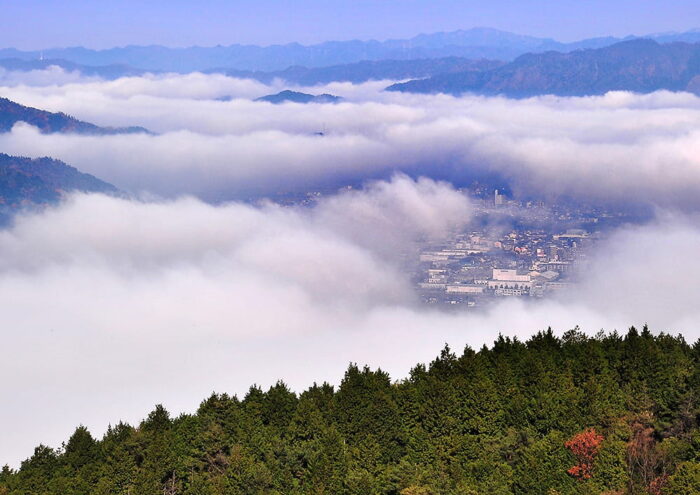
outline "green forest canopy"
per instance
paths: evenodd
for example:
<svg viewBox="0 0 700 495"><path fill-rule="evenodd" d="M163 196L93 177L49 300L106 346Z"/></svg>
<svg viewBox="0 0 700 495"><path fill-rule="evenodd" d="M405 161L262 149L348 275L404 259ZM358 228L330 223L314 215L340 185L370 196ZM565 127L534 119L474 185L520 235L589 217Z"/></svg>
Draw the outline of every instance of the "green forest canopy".
<svg viewBox="0 0 700 495"><path fill-rule="evenodd" d="M626 335L600 333L594 338L573 329L559 338L549 329L524 342L502 336L490 347L456 354L447 346L429 366L417 365L403 381L393 382L386 372L350 365L339 387L316 384L297 396L282 381L265 391L253 385L242 400L234 396L213 394L194 413L173 418L159 405L136 427L119 422L98 441L82 425L59 450L41 445L16 471L6 467L0 473L0 495L41 494L358 494L428 495L433 494L544 494L626 494L683 495L700 493L700 340L691 346L680 336L654 335L645 327L641 332L632 327Z"/></svg>

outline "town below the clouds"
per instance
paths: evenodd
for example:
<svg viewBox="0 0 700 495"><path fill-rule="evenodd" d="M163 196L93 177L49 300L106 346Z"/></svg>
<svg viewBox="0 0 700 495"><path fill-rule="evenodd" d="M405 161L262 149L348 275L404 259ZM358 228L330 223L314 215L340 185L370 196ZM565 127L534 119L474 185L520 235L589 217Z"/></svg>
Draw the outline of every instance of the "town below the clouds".
<svg viewBox="0 0 700 495"><path fill-rule="evenodd" d="M365 45L358 43L327 45L324 57L317 57L317 47L261 47L253 59L258 65L212 69L201 64L219 65L236 62L251 46L189 50L159 49L157 56L148 54L154 48L140 47L99 51L69 49L40 52L1 51L0 68L18 74L53 68L111 80L171 70L197 70L232 77L310 86L334 82L360 83L373 80L415 79L389 86L388 91L500 94L520 97L541 94L585 95L617 90L648 92L657 90L700 91L700 33L696 31L627 39L603 38L568 45L491 30L475 29L467 31L421 36L408 41L364 44L379 49L341 55L342 47ZM461 309L487 307L504 298L538 299L567 293L576 283L598 241L615 227L646 218L638 209L607 205L587 206L575 201L561 201L532 197L521 199L505 191L510 185L502 181L476 183L461 188L477 208L476 222L436 243L427 240L412 247L412 254L402 253L404 268L414 281L416 292L425 304ZM53 203L72 191L117 193L117 188L85 173L76 182L78 171L49 157L39 161L5 155L1 156L0 199L2 217L7 224L15 212ZM142 126L100 127L62 113L52 113L0 98L0 131L9 132L19 122L37 127L41 132L86 135L153 134ZM344 101L340 96L287 90L255 98L256 103L333 104ZM309 206L322 196L343 187L340 183L328 189L277 193L273 200L289 206ZM249 70L296 63L303 52L310 67L295 65L276 71ZM475 54L496 56L501 59L467 59ZM183 65L172 66L176 55L183 57ZM329 62L349 62L341 65L318 66ZM231 101L233 97L226 95L216 101ZM201 65L187 65L188 57ZM265 64L266 56L278 61ZM325 128L315 133L323 138Z"/></svg>
<svg viewBox="0 0 700 495"><path fill-rule="evenodd" d="M36 50L0 49L0 283L1 395L5 400L0 415L0 495L696 495L700 493L700 341L698 335L700 129L700 31L587 39L572 43L480 28L383 41L331 41L316 45L188 47L131 46L100 50L81 47Z"/></svg>
<svg viewBox="0 0 700 495"><path fill-rule="evenodd" d="M476 182L459 190L470 198L475 211L464 212L470 219L467 230L450 232L448 237L439 240L417 239L401 253L403 269L413 278L417 294L423 303L453 309L481 308L489 306L504 298L542 298L566 294L574 286L597 242L613 229L627 223L641 222L649 215L634 209L597 205L589 206L577 202L536 199L518 199L493 184ZM122 194L117 188L88 174L83 174L60 161L47 158L33 159L0 155L0 219L9 224L14 214L54 204L71 192ZM148 133L146 129L138 127L120 128L103 128L71 117L22 106L5 99L0 99L0 120L8 132L18 121L36 125L43 133L64 132L92 135ZM277 194L270 199L285 207L311 207L325 195L351 190L353 185L336 188ZM257 99L278 104L287 101L299 102L299 92ZM246 201L257 203L261 198L249 197ZM333 99L326 98L320 103L334 103Z"/></svg>
<svg viewBox="0 0 700 495"><path fill-rule="evenodd" d="M473 210L464 213L470 220L464 229L453 231L440 240L420 239L397 250L402 260L401 266L411 276L417 295L423 304L454 310L487 308L509 298L533 300L551 297L566 297L575 287L578 279L585 274L588 259L600 254L596 251L609 234L618 228L643 222L649 218L650 212L644 209L582 204L569 201L523 200L515 199L508 193L477 181L467 187L460 188L460 192L469 198ZM337 194L335 190L318 190L304 193L284 194L274 197L274 201L285 207L312 207L327 195ZM352 186L345 186L340 192L352 190Z"/></svg>

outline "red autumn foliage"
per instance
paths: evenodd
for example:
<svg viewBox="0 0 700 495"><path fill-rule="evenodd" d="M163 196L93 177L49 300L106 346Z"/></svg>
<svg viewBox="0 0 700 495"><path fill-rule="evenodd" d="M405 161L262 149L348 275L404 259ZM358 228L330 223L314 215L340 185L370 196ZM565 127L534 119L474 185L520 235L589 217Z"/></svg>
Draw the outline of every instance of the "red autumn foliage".
<svg viewBox="0 0 700 495"><path fill-rule="evenodd" d="M603 436L597 433L595 429L591 428L576 435L565 443L565 447L570 450L579 463L567 471L570 475L582 480L591 478L592 473L593 463L599 451L604 438Z"/></svg>

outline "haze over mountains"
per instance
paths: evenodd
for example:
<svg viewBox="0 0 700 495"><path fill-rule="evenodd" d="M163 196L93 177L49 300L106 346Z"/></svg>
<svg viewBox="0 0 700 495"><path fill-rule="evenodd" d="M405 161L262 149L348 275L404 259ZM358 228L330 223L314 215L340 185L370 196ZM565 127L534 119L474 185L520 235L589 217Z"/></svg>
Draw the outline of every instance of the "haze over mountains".
<svg viewBox="0 0 700 495"><path fill-rule="evenodd" d="M700 93L700 44L680 43L660 44L650 39L638 39L619 43L605 48L574 51L569 53L554 52L522 55L514 61L489 71L473 71L439 75L429 78L392 85L388 90L424 93L440 93L458 94L469 92L484 94L500 94L517 97L551 94L566 96L576 96L606 93L610 91L621 90L646 93L658 90L685 91Z"/></svg>
<svg viewBox="0 0 700 495"><path fill-rule="evenodd" d="M280 71L250 71L220 68L207 71L209 73L220 73L233 77L253 79L268 84L278 80L283 80L292 83L307 86L339 82L361 83L372 80L399 80L425 78L441 74L467 72L478 72L493 69L504 65L503 61L484 59L474 60L455 56L451 57L398 60L363 61L354 63L315 68L300 66L292 66Z"/></svg>
<svg viewBox="0 0 700 495"><path fill-rule="evenodd" d="M320 67L351 63L368 60L405 60L426 58L461 57L472 59L493 59L509 61L525 53L540 53L553 50L567 52L580 49L605 47L632 37L626 38L607 37L587 39L571 43L564 43L551 39L516 34L489 28L475 28L464 30L419 35L410 39L378 41L330 41L319 44L306 46L296 43L283 45L261 46L236 44L228 46L173 48L161 46L129 46L98 50L82 47L56 48L39 51L23 51L12 48L0 49L0 58L15 58L25 60L37 60L41 58L60 59L91 66L103 66L115 64L123 64L140 69L163 71L187 72L223 67L254 71L277 71L296 65L311 67ZM644 36L665 43L680 41L689 42L700 42L700 31L695 30L682 33L669 33Z"/></svg>
<svg viewBox="0 0 700 495"><path fill-rule="evenodd" d="M125 77L141 75L148 71L133 68L123 64L117 64L102 66L93 66L80 64L63 59L47 59L43 58L38 59L6 58L0 59L0 69L4 69L8 71L33 71L46 70L52 67L59 67L64 70L70 72L77 71L86 76L96 76L105 79L115 79L121 77Z"/></svg>
<svg viewBox="0 0 700 495"><path fill-rule="evenodd" d="M54 113L22 105L5 98L0 97L0 132L9 132L17 122L25 122L40 129L44 133L65 132L83 134L102 135L149 132L142 127L135 126L129 127L102 127L76 119L64 113Z"/></svg>
<svg viewBox="0 0 700 495"><path fill-rule="evenodd" d="M390 91L460 94L465 92L522 97L549 94L568 96L603 94L608 91L621 90L644 93L662 90L700 92L700 30L653 35L642 38L630 37L623 39L612 37L594 38L572 43L562 43L549 39L521 35L485 28L476 28L448 33L423 34L407 40L330 42L308 46L293 44L263 47L238 45L210 47L170 48L155 46L133 46L103 50L92 50L80 47L47 50L43 52L23 52L10 48L0 49L0 68L13 72L40 71L56 66L66 71L111 80L123 77L138 77L146 73L199 71L243 79L252 79L267 85L281 80L289 85L314 86L339 82L361 83L374 80L403 81L388 87ZM83 125L78 132L138 132L144 129L122 129L90 131Z"/></svg>
<svg viewBox="0 0 700 495"><path fill-rule="evenodd" d="M349 361L379 367L397 377L410 377L416 363L429 362L443 346L478 349L501 333L522 342L539 329L622 330L632 324L685 335L688 342L698 339L700 257L700 97L690 93L695 56L692 32L645 41L603 38L572 44L488 30L419 36L402 42L338 42L313 46L192 48L135 47L98 51L82 49L0 54L0 111L0 214L9 220L0 231L0 335L3 343L0 394L9 398L0 413L0 465L20 466L38 444L59 447L78 423L101 435L110 420L136 424L157 401L176 414L196 410L199 400L214 390L243 397L252 382L266 388L283 378L291 390L303 391L314 381L340 384ZM510 461L530 447L535 469L550 455L537 446L551 432L545 421L513 433L497 416L492 435L473 443L473 434L454 436L441 426L459 425L463 415L432 419L435 408L427 404L430 427L438 425L434 444L416 435L417 456L397 465L408 474L424 460L457 448L458 456L425 476L437 481L490 445L503 468L493 476L509 484ZM47 473L52 487L20 487L0 468L0 495L105 493L64 476L71 456L57 455L61 468ZM531 413L541 419L539 403L555 404L553 418L568 418L557 405L576 405L565 365L553 379L562 386L541 402L537 393L552 390L548 381L534 380ZM549 293L495 293L493 268L525 274ZM323 442L280 448L276 436L265 437L297 476L299 464L323 457ZM494 290L482 306L467 292L448 305L441 288L434 302L418 290L425 271L445 288ZM160 27L189 34L200 18L175 26L167 15L184 2L164 2L160 15L138 17L152 23L154 40ZM154 475L155 484L144 490L123 484L121 492L164 492L150 449L142 461L127 451L124 461L141 463L137 474ZM32 13L86 45L94 41L74 21L59 22L38 3ZM460 85L418 93L386 91L387 86L412 80L429 83L454 77ZM27 29L10 2L4 17L34 36L22 46L41 48L50 33ZM160 443L184 450L201 467L196 436ZM531 94L584 94L609 88L630 89L600 96L511 98ZM372 463L373 439L344 443ZM564 465L553 469L575 492L587 489L584 482L568 478ZM550 270L570 271L580 259L582 272L575 285ZM94 2L77 10L104 9L126 15L126 6ZM582 387L582 394L601 389L604 403L612 389L603 381ZM178 494L197 492L183 467ZM679 387L674 375L665 375L662 400ZM261 31L279 11L270 8L252 27ZM215 459L236 463L236 451L228 444L222 458L212 449ZM665 415L657 440L677 425ZM496 493L461 484L453 492ZM401 492L397 490L358 488L355 494ZM121 39L144 40L127 25ZM107 35L94 37L96 46L113 46ZM532 377L530 361L518 359L528 380ZM591 9L593 24L611 9ZM379 17L388 34L397 18ZM202 423L204 439L222 437ZM244 428L258 439L273 430ZM315 17L294 4L306 23ZM294 480L277 492L295 493ZM520 398L507 410L524 411ZM482 480L482 464L474 464L473 473ZM562 452L565 436L550 445ZM442 387L429 380L427 395ZM80 469L87 479L96 463ZM534 492L550 488L536 479ZM641 388L625 388L633 400ZM126 479L108 472L105 481ZM673 410L685 414L681 398ZM31 480L26 469L15 478Z"/></svg>
<svg viewBox="0 0 700 495"><path fill-rule="evenodd" d="M4 206L20 206L28 202L35 203L50 203L58 200L63 193L71 191L113 193L118 192L115 187L89 174L82 173L60 161L45 157L34 159L10 156L0 152L0 204Z"/></svg>
<svg viewBox="0 0 700 495"><path fill-rule="evenodd" d="M45 157L32 159L25 157L11 156L0 152L0 225L4 226L16 212L38 205L42 206L55 204L67 194L76 192L89 193L100 193L112 195L119 192L116 187L89 174L85 174L61 161Z"/></svg>
<svg viewBox="0 0 700 495"><path fill-rule="evenodd" d="M66 193L77 192L95 192L113 194L119 192L116 187L89 174L83 173L61 161L47 157L33 158L13 156L0 152L0 224L6 223L13 213L27 206L57 203ZM25 122L37 128L44 134L62 133L98 136L149 132L140 127L117 128L111 127L102 127L73 118L63 113L54 113L22 105L5 98L0 98L0 133L8 133L17 122Z"/></svg>

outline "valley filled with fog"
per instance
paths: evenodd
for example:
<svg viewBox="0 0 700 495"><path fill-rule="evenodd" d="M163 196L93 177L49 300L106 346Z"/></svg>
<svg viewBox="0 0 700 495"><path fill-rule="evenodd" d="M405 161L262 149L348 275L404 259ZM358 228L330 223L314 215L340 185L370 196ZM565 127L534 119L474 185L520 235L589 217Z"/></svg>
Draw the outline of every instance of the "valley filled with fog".
<svg viewBox="0 0 700 495"><path fill-rule="evenodd" d="M343 97L341 103L275 104L253 100L291 87L280 80L270 85L216 74L162 74L104 80L51 68L32 72L0 72L0 94L23 105L60 112L103 126L144 126L150 133L104 135L46 134L23 122L0 136L0 149L11 155L58 158L123 190L119 196L74 193L57 205L22 213L0 232L0 298L7 303L0 316L5 357L0 362L0 374L16 377L0 385L1 394L23 398L4 405L0 421L16 425L0 443L0 459L20 461L39 443L59 444L81 422L98 433L107 427L107 417L135 421L157 401L176 413L191 410L213 390L243 394L252 383L267 387L282 378L295 390L319 381L338 382L350 361L380 367L399 379L417 362L429 360L448 342L454 349L491 343L500 333L523 338L551 326L558 334L577 326L589 334L648 323L654 332L682 333L689 342L700 338L697 281L700 274L700 195L700 97L687 93L656 92L644 95L622 92L586 97L546 96L515 100L501 97L424 95L383 92L393 81L338 83L292 90ZM574 289L556 297L534 300L507 298L479 311L452 311L421 305L405 267L407 254L416 244L439 240L474 223L475 201L463 189L475 180L507 185L514 197L550 202L581 201L620 211L648 211L643 220L618 225L601 240ZM313 206L275 202L283 193L304 194L323 192ZM21 420L28 406L34 411L31 423Z"/></svg>

